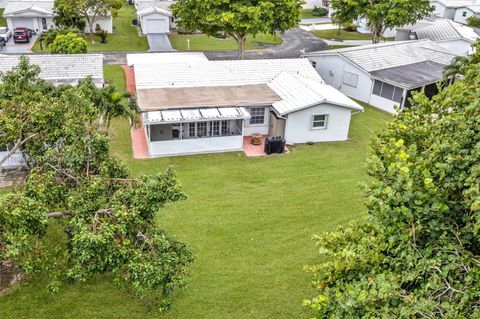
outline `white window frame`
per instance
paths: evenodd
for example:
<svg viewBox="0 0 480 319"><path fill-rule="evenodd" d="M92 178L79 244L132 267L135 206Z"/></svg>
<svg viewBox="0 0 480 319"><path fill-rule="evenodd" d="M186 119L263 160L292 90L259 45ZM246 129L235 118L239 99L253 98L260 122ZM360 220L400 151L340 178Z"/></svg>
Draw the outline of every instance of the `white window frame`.
<svg viewBox="0 0 480 319"><path fill-rule="evenodd" d="M249 112L251 116L251 118L249 120L249 125L252 126L265 126L266 124L266 116L265 118L266 108L264 107L251 107L249 108ZM253 118L252 111L254 109L263 109L263 122L261 123L251 123L251 119Z"/></svg>
<svg viewBox="0 0 480 319"><path fill-rule="evenodd" d="M311 129L314 130L324 130L328 128L328 126L329 114L313 114L311 120ZM324 124L322 127L315 127L315 122L321 122L319 121L315 121L315 117L318 116L323 116L326 118L323 120Z"/></svg>
<svg viewBox="0 0 480 319"><path fill-rule="evenodd" d="M345 71L344 72L342 83L352 87L357 88L358 85L359 75L351 72Z"/></svg>

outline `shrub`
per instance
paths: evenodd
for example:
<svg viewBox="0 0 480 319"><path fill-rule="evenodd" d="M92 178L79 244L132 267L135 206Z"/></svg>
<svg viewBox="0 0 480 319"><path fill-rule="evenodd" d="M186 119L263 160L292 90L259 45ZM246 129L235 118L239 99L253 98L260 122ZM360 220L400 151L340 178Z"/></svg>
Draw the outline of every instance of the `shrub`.
<svg viewBox="0 0 480 319"><path fill-rule="evenodd" d="M322 17L327 15L328 13L328 9L323 7L319 7L315 6L312 12L313 17L314 16L318 16Z"/></svg>
<svg viewBox="0 0 480 319"><path fill-rule="evenodd" d="M471 16L466 20L468 25L469 26L475 28L480 28L480 18L475 16Z"/></svg>
<svg viewBox="0 0 480 319"><path fill-rule="evenodd" d="M345 31L352 32L357 31L358 26L354 23L344 23L342 26Z"/></svg>
<svg viewBox="0 0 480 319"><path fill-rule="evenodd" d="M58 35L55 39L49 46L50 52L53 54L74 54L87 53L87 43L84 38L72 32L65 35L63 34Z"/></svg>
<svg viewBox="0 0 480 319"><path fill-rule="evenodd" d="M100 38L100 42L103 44L106 44L107 42L108 33L107 31L102 29L99 24L97 24L95 30L96 36L97 34Z"/></svg>

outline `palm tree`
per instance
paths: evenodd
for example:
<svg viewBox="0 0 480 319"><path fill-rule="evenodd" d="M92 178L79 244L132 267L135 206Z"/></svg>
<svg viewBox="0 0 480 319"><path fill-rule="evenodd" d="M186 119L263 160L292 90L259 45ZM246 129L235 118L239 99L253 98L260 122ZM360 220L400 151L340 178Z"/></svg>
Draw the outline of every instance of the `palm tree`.
<svg viewBox="0 0 480 319"><path fill-rule="evenodd" d="M131 98L131 93L122 93L117 90L115 86L112 85L108 85L101 89L100 92L102 103L98 105L100 112L100 124L109 130L112 119L119 117L128 119L132 126L139 124L139 115L140 111L135 99Z"/></svg>

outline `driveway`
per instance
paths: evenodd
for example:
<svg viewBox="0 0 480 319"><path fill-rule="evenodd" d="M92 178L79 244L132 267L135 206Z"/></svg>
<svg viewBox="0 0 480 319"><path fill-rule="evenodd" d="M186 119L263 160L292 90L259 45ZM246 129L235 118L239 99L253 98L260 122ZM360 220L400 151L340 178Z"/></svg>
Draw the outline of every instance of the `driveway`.
<svg viewBox="0 0 480 319"><path fill-rule="evenodd" d="M21 43L15 44L13 40L13 36L10 38L6 45L0 52L0 54L21 54L32 53L32 48L34 44L38 37L38 35L32 35L34 36L30 39L30 43Z"/></svg>
<svg viewBox="0 0 480 319"><path fill-rule="evenodd" d="M282 37L283 41L282 45L275 45L259 50L249 50L245 52L245 59L261 59L284 58L299 58L302 54L316 51L325 50L327 47L327 43L311 33L298 28L287 31ZM238 54L236 50L234 51L208 51L204 52L210 60L231 60L238 59ZM104 53L104 60L106 64L126 64L126 53Z"/></svg>
<svg viewBox="0 0 480 319"><path fill-rule="evenodd" d="M149 48L149 52L170 52L175 51L172 47L172 46L168 37L168 35L163 33L164 34L148 34L147 37L150 49Z"/></svg>
<svg viewBox="0 0 480 319"><path fill-rule="evenodd" d="M318 24L330 23L332 22L330 17L318 17L320 18L316 18L302 19L300 23L301 25L305 25Z"/></svg>

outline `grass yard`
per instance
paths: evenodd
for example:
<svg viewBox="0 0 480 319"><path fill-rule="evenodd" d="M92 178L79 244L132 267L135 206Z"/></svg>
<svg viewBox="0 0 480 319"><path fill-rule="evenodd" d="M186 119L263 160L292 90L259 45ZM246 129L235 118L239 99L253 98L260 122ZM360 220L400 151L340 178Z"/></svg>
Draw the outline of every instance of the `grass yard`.
<svg viewBox="0 0 480 319"><path fill-rule="evenodd" d="M201 34L194 34L192 35L169 35L171 43L174 49L181 51L188 51L188 39L190 39L190 51L230 50L236 50L238 49L236 41L233 39L220 39ZM246 42L246 49L248 50L261 48L263 47L255 42L269 44L281 44L282 40L281 37L268 34L260 34L255 37L248 36Z"/></svg>
<svg viewBox="0 0 480 319"><path fill-rule="evenodd" d="M3 16L4 9L0 9L0 26L7 26L7 24L6 20Z"/></svg>
<svg viewBox="0 0 480 319"><path fill-rule="evenodd" d="M135 27L131 26L132 19L135 18L135 10L133 6L128 6L126 1L124 5L118 12L118 16L113 21L115 32L108 36L107 43L105 44L100 43L99 37L95 36L95 44L90 43L90 39L89 35L86 35L86 39L88 44L88 52L100 52L143 51L147 51L149 48L147 38L143 36L139 36ZM48 52L47 48L42 49L41 51L39 41L37 41L32 49L35 52Z"/></svg>
<svg viewBox="0 0 480 319"><path fill-rule="evenodd" d="M318 17L313 15L313 9L302 9L301 12L301 19L307 19L318 18Z"/></svg>
<svg viewBox="0 0 480 319"><path fill-rule="evenodd" d="M347 40L371 40L371 38L370 34L364 34L359 32L353 31L354 32L350 31L341 30L339 34L338 29L332 29L328 30L318 30L312 31L315 35L323 39L330 40L334 39L342 41ZM384 41L394 41L394 38L384 38Z"/></svg>
<svg viewBox="0 0 480 319"><path fill-rule="evenodd" d="M311 277L303 271L303 266L318 260L312 234L331 230L338 226L364 217L364 199L358 183L366 179L365 161L368 141L373 132L385 126L390 116L368 106L365 113L353 115L349 142L297 146L287 155L258 158L248 158L240 153L235 153L141 160L132 159L128 126L125 121L115 121L112 144L113 153L129 165L134 175L151 174L162 170L171 165L175 167L189 198L185 201L168 206L158 214L158 224L170 234L192 245L196 258L188 288L178 294L171 311L164 314L147 310L142 303L129 295L127 290L115 287L108 279L100 278L81 284L65 285L57 296L48 294L41 276L0 299L0 318L8 319L33 318L76 318L80 319L101 318L149 319L158 318L305 318L307 314L301 304L302 299L314 295L309 283ZM122 70L116 66L106 66L106 77L119 85L124 83Z"/></svg>

